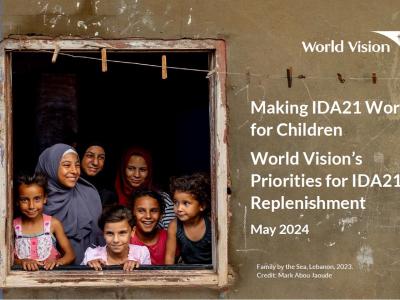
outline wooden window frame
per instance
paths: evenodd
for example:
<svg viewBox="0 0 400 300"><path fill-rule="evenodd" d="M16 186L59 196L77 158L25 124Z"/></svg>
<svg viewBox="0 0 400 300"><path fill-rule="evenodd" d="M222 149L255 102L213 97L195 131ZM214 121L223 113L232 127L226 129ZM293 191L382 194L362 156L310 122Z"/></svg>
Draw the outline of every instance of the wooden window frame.
<svg viewBox="0 0 400 300"><path fill-rule="evenodd" d="M0 287L118 287L141 286L203 286L220 288L228 285L228 253L227 249L228 239L228 197L227 193L228 179L227 144L227 111L225 87L226 75L226 63L225 42L221 40L145 40L135 39L113 40L103 40L72 38L56 38L19 36L15 38L4 39L0 44L0 232L4 233L0 241ZM213 228L213 269L195 270L138 270L130 274L119 271L46 271L28 272L11 270L12 256L12 221L13 217L12 204L13 153L12 120L12 75L11 55L12 51L30 50L35 51L46 50L53 51L57 45L62 51L99 51L100 58L100 48L106 48L112 51L163 51L168 52L191 51L206 51L212 53L210 64L215 70L209 77L211 164L212 196L213 202L212 212Z"/></svg>

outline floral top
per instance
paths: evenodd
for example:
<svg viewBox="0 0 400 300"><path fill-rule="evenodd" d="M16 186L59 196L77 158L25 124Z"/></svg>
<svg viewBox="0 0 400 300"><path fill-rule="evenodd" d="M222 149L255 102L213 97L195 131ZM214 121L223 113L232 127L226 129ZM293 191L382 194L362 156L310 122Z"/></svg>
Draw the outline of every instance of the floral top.
<svg viewBox="0 0 400 300"><path fill-rule="evenodd" d="M129 247L128 260L133 260L137 262L142 265L151 265L150 253L147 247L143 246L131 245L130 243ZM88 248L85 252L84 258L81 265L87 265L88 262L94 260L99 259L103 260L107 263L107 253L106 246L99 246L95 248Z"/></svg>
<svg viewBox="0 0 400 300"><path fill-rule="evenodd" d="M59 253L56 248L56 241L55 237L51 233L51 221L52 217L48 215L43 214L43 232L36 234L22 234L22 221L20 217L14 219L13 224L14 229L15 233L15 256L20 259L31 259L41 261L48 259L56 259L61 257Z"/></svg>

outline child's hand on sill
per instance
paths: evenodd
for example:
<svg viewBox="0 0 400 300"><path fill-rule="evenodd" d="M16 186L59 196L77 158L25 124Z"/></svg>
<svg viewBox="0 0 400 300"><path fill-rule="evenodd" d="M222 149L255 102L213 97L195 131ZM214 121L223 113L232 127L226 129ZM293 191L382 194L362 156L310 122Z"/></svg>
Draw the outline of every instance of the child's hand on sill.
<svg viewBox="0 0 400 300"><path fill-rule="evenodd" d="M102 265L106 265L106 262L104 260L100 259L97 259L89 261L88 260L87 265L92 268L93 268L98 271L102 270Z"/></svg>
<svg viewBox="0 0 400 300"><path fill-rule="evenodd" d="M30 259L23 259L22 258L21 263L23 270L28 271L38 271L40 266L43 266L44 264L43 262Z"/></svg>
<svg viewBox="0 0 400 300"><path fill-rule="evenodd" d="M132 271L136 268L139 268L139 262L133 260L130 260L126 261L123 265L123 270L126 271Z"/></svg>
<svg viewBox="0 0 400 300"><path fill-rule="evenodd" d="M55 268L53 267L58 267L60 265L57 260L52 259L48 259L44 261L43 262L43 266L45 270L51 270Z"/></svg>

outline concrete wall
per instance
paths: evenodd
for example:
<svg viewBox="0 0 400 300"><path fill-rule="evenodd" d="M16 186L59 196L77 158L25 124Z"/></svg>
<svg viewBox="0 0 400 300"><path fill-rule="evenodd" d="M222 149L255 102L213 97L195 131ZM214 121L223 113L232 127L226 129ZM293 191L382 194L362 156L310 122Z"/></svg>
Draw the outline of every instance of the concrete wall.
<svg viewBox="0 0 400 300"><path fill-rule="evenodd" d="M264 99L308 103L314 100L361 100L379 98L391 103L400 103L399 81L382 79L400 77L399 47L390 40L371 32L375 30L395 30L400 28L400 17L397 1L328 1L250 0L220 1L206 0L168 1L146 0L4 0L4 6L1 30L4 38L12 34L32 34L50 36L80 36L86 38L120 39L132 37L154 39L192 39L213 38L226 40L228 72L241 74L228 75L227 94L229 109L229 154L232 185L229 255L229 262L235 274L235 281L231 287L223 291L204 289L174 289L70 290L6 290L4 297L93 298L135 297L146 298L213 298L217 297L238 298L398 298L400 294L400 244L399 240L400 212L398 189L362 188L280 189L250 188L250 174L256 172L278 176L296 173L322 178L328 173L344 177L354 173L398 173L400 168L400 131L398 115L386 116L312 116L306 121L327 125L343 126L344 137L250 137L249 125L254 122L266 125L275 125L281 122L301 122L305 120L288 115L267 116L251 115L249 101ZM254 211L249 209L250 197L257 194L267 200L284 195L292 199L306 195L346 199L363 196L367 197L367 209L352 211ZM363 156L363 166L252 166L249 151L268 151L275 154L299 151L314 151L347 154L354 151ZM287 264L352 264L353 271L335 271L332 279L256 279L256 263ZM328 42L333 39L391 44L391 53L329 53L313 54L304 52L301 41ZM309 223L311 233L307 236L249 236L249 224L277 225L283 223ZM288 88L285 77L288 66L293 67L294 75L305 74L306 80L294 79L292 88ZM372 84L371 80L352 80L348 77L369 77L373 71L378 74L377 84ZM341 85L335 76L340 72L347 80Z"/></svg>

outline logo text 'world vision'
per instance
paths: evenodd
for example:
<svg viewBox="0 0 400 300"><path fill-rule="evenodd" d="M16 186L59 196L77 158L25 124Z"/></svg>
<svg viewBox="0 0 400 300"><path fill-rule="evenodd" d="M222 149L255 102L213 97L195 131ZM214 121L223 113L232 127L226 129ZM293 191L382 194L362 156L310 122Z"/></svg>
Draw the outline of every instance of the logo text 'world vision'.
<svg viewBox="0 0 400 300"><path fill-rule="evenodd" d="M316 41L310 42L302 41L302 45L305 52L316 53L341 53L349 51L355 53L389 53L391 49L390 45L385 43L373 43L370 41L366 42L358 41L348 41L346 42L343 40L338 41L332 40L327 43L320 43Z"/></svg>

